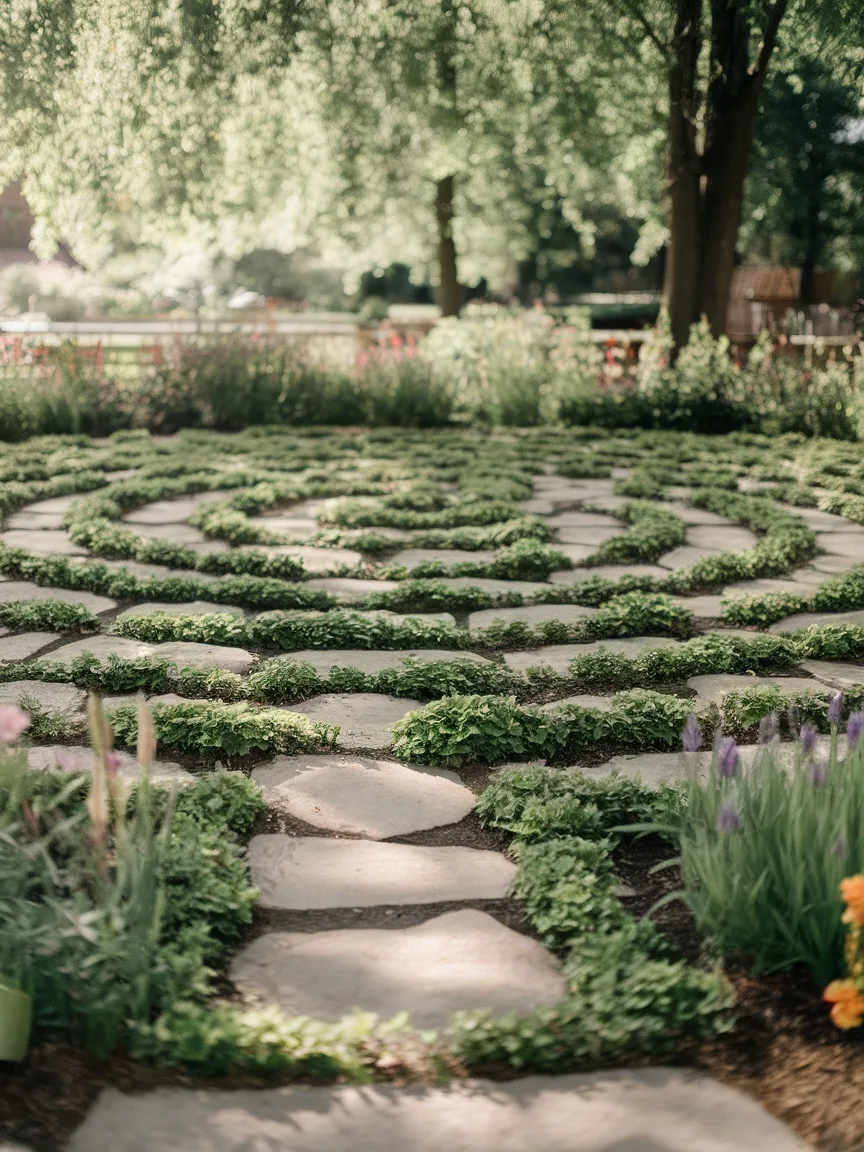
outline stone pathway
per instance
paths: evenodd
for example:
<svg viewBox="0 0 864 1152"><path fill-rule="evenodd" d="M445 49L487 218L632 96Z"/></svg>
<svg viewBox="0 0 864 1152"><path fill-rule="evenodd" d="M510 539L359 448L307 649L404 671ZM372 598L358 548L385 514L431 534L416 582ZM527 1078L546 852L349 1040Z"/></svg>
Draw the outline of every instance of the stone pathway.
<svg viewBox="0 0 864 1152"><path fill-rule="evenodd" d="M489 774L484 769L459 772L399 763L392 756L392 725L423 703L382 693L337 691L276 708L340 727L334 749L318 755L260 757L250 770L268 805L266 828L249 841L247 858L252 881L261 890L260 920L231 963L230 976L245 1002L332 1022L359 1008L388 1020L406 1011L416 1028L444 1030L456 1011L526 1012L558 1001L567 993L559 959L527 931L509 895L517 867L492 834L480 833L474 806ZM248 1152L281 1148L310 1152L486 1152L757 1152L796 1152L805 1146L754 1102L711 1079L672 1069L654 1069L411 1088L386 1086L219 1091L202 1088L167 1088L129 1097L108 1089L69 1145L69 1152ZM594 606L529 603L551 588L632 575L663 579L670 571L725 552L751 549L758 538L748 529L686 503L689 489L673 489L667 507L687 524L686 542L652 564L577 567L628 528L616 514L628 501L614 492L624 466L609 479L575 480L549 473L538 475L522 512L542 516L555 535L552 543L578 566L551 573L548 581L454 576L435 579L446 588L525 597L524 606L415 614L412 618L477 629L515 624L576 623L596 615ZM628 659L681 643L669 637L640 636L509 651L463 651L452 634L448 647L386 651L344 648L302 650L278 657L279 662L311 665L324 687L336 668L371 674L462 660L484 668L494 662L522 676L535 669L567 676L572 658L605 651ZM384 567L491 562L493 550L412 547L412 532L383 529L395 543L389 557L291 542L231 551L300 560L311 577L303 587L332 594L340 605L362 608L367 595L399 590L400 582L374 578ZM0 635L0 663L40 656L66 664L88 652L104 667L114 658L165 658L173 668L223 669L244 676L259 666L262 653L220 645L181 642L150 644L103 633L74 640L48 631ZM840 518L796 509L818 532L824 555L787 579L735 584L716 594L675 599L700 619L718 619L721 599L736 592L791 591L808 596L829 574L864 558L864 534ZM209 601L128 603L89 593L0 579L0 601L59 599L121 620L151 614L244 616L249 609ZM728 692L763 684L794 692L861 687L864 669L849 664L812 661L789 677L699 676L686 682L696 704L720 703ZM206 556L229 550L187 523L204 502L226 500L227 492L213 491L130 509L122 524L145 538L189 546ZM0 541L44 555L83 557L61 525L76 496L25 507L7 522ZM711 753L620 755L585 770L598 778L617 771L653 784L707 771ZM74 726L83 719L85 693L73 685L20 679L0 685L0 703L27 701ZM250 522L292 541L311 536L334 501L313 500L251 516ZM84 748L58 744L29 749L30 768L76 770L90 766ZM608 711L616 698L603 687L593 695L573 681L558 699L539 696L545 713L572 705ZM142 578L216 580L217 575L116 559L107 566ZM156 762L154 779L189 784L208 762ZM864 623L863 611L793 617L772 627L774 632L830 621ZM118 773L132 778L135 759L120 752ZM105 703L112 707L136 699L121 689ZM409 616L379 609L376 613L398 624ZM760 754L756 747L741 749L746 766ZM178 703L184 698L164 692L152 700Z"/></svg>

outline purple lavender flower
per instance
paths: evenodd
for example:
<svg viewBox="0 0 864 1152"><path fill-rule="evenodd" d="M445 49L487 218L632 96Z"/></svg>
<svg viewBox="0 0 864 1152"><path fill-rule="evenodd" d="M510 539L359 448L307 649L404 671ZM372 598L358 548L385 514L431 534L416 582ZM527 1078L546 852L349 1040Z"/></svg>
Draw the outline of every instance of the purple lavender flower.
<svg viewBox="0 0 864 1152"><path fill-rule="evenodd" d="M832 855L839 858L847 855L848 845L845 837L842 834L837 837L832 845L831 851Z"/></svg>
<svg viewBox="0 0 864 1152"><path fill-rule="evenodd" d="M828 718L830 726L839 725L845 703L845 698L843 692L839 692L832 697L829 704L828 711Z"/></svg>
<svg viewBox="0 0 864 1152"><path fill-rule="evenodd" d="M683 748L685 752L697 752L702 746L703 741L702 734L699 724L695 715L691 713L688 717L682 734Z"/></svg>
<svg viewBox="0 0 864 1152"><path fill-rule="evenodd" d="M817 739L817 733L814 727L808 723L804 723L801 727L799 736L803 757L810 757L815 747Z"/></svg>
<svg viewBox="0 0 864 1152"><path fill-rule="evenodd" d="M768 744L778 734L779 726L779 718L777 713L773 711L760 719L759 727L759 744Z"/></svg>
<svg viewBox="0 0 864 1152"><path fill-rule="evenodd" d="M718 812L716 823L717 830L724 833L728 833L740 830L742 825L739 813L731 801L726 801L721 807Z"/></svg>
<svg viewBox="0 0 864 1152"><path fill-rule="evenodd" d="M787 709L787 721L790 734L794 737L797 737L800 718L800 714L798 708L794 705L789 705Z"/></svg>
<svg viewBox="0 0 864 1152"><path fill-rule="evenodd" d="M735 776L738 768L738 752L735 740L731 736L721 740L718 750L718 770L721 777L730 778Z"/></svg>
<svg viewBox="0 0 864 1152"><path fill-rule="evenodd" d="M848 719L847 724L847 733L849 751L858 743L864 733L864 712L859 711L851 714Z"/></svg>
<svg viewBox="0 0 864 1152"><path fill-rule="evenodd" d="M807 777L810 783L815 787L820 787L824 785L826 778L826 768L811 759L807 768Z"/></svg>

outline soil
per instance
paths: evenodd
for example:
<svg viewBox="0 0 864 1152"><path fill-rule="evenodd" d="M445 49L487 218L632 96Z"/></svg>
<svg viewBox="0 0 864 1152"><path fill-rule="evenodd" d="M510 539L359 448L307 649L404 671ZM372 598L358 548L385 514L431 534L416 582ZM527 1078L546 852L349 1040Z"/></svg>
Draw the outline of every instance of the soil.
<svg viewBox="0 0 864 1152"><path fill-rule="evenodd" d="M754 978L745 968L732 966L728 971L736 993L736 1030L710 1041L684 1044L662 1062L697 1067L756 1098L773 1114L822 1152L860 1152L864 1147L864 1042L834 1029L808 973L800 971ZM121 1055L101 1063L64 1044L44 1044L32 1049L24 1065L0 1065L0 1136L38 1152L59 1152L105 1086L138 1092L161 1084L232 1087L261 1086L271 1082L244 1077L210 1081L138 1065ZM303 912L258 910L247 940L266 930L313 931L355 927L404 928L464 904L438 904ZM653 866L669 858L670 846L656 837L625 838L615 853L616 872L622 884L622 898L633 915L643 915L663 896L679 887L674 868L652 873ZM506 836L482 827L473 813L458 824L392 839L401 843L462 845L497 850L506 848ZM698 963L703 947L689 911L681 902L671 902L654 914L658 927L687 959ZM519 902L509 899L473 903L517 931L533 934ZM255 831L323 832L271 810ZM511 1079L513 1070L483 1069L483 1075ZM466 781L479 792L485 782L486 770ZM233 999L228 983L220 992ZM650 1058L639 1058L632 1063L651 1063Z"/></svg>

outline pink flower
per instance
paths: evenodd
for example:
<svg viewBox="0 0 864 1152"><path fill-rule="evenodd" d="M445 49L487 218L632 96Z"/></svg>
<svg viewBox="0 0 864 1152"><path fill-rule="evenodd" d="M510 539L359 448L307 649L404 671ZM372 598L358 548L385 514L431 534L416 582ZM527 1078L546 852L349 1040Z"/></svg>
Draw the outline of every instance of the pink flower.
<svg viewBox="0 0 864 1152"><path fill-rule="evenodd" d="M30 722L29 716L16 705L2 705L0 709L0 742L7 744L14 743L29 726Z"/></svg>

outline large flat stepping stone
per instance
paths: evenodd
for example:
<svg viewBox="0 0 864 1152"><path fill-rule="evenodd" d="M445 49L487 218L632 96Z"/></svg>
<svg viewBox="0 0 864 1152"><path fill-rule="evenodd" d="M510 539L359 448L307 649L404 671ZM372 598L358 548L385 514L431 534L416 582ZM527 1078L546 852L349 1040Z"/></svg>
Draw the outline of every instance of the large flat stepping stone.
<svg viewBox="0 0 864 1152"><path fill-rule="evenodd" d="M115 600L85 591L71 590L38 585L32 582L11 580L0 583L0 602L36 600L55 600L71 604L79 604L97 614L117 608Z"/></svg>
<svg viewBox="0 0 864 1152"><path fill-rule="evenodd" d="M0 533L0 541L11 548L20 548L41 555L72 556L87 556L86 550L74 543L66 532L60 529L46 530L11 529Z"/></svg>
<svg viewBox="0 0 864 1152"><path fill-rule="evenodd" d="M758 538L753 532L746 528L733 525L728 526L695 526L688 529L686 536L687 545L706 548L716 551L732 552L750 550L756 545Z"/></svg>
<svg viewBox="0 0 864 1152"><path fill-rule="evenodd" d="M101 562L112 571L120 573L126 572L142 579L156 579L160 580L176 578L189 579L205 583L211 583L223 578L217 575L191 570L172 569L163 565L127 560L106 560Z"/></svg>
<svg viewBox="0 0 864 1152"><path fill-rule="evenodd" d="M415 548L398 551L388 562L388 566L392 565L403 566L410 570L420 565L435 562L439 562L448 566L466 562L475 563L485 563L491 561L495 555L494 551L484 550L472 551L456 549L425 549Z"/></svg>
<svg viewBox="0 0 864 1152"><path fill-rule="evenodd" d="M135 605L119 613L117 619L147 615L155 613L164 613L172 615L185 615L226 614L236 617L245 616L244 609L206 601L197 600L187 602L148 602Z"/></svg>
<svg viewBox="0 0 864 1152"><path fill-rule="evenodd" d="M185 523L152 524L134 522L126 525L140 536L158 540L181 546L195 546L219 542L210 540L198 529Z"/></svg>
<svg viewBox="0 0 864 1152"><path fill-rule="evenodd" d="M651 577L657 579L665 579L668 575L668 571L659 565L645 564L636 564L632 565L610 565L587 568L555 571L550 574L550 583L564 585L573 585L582 583L595 578L599 578L616 581L626 576Z"/></svg>
<svg viewBox="0 0 864 1152"><path fill-rule="evenodd" d="M563 527L558 530L555 542L568 545L584 545L595 549L604 543L622 534L625 530L623 525L619 524L614 527Z"/></svg>
<svg viewBox="0 0 864 1152"><path fill-rule="evenodd" d="M808 598L814 594L816 588L824 582L826 576L816 572L810 573L803 572L791 574L796 578L782 579L761 578L750 581L740 581L725 587L722 594L725 597L739 593L748 594L756 594L781 592Z"/></svg>
<svg viewBox="0 0 864 1152"><path fill-rule="evenodd" d="M60 634L45 632L25 632L14 635L8 635L0 636L0 663L15 662L27 659L61 638Z"/></svg>
<svg viewBox="0 0 864 1152"><path fill-rule="evenodd" d="M488 1008L496 1015L514 1011L525 1013L564 997L564 983L555 960L538 942L511 930L484 912L466 909L441 915L409 929L354 929L312 933L272 933L259 937L233 960L230 976L242 991L279 1006L288 1014L335 1022L359 1008L387 1021L404 1010L418 1029L443 1029L456 1011ZM412 1148L450 1148L439 1129L432 1144L423 1141ZM374 1143L357 1145L378 1152L389 1144Z"/></svg>
<svg viewBox="0 0 864 1152"><path fill-rule="evenodd" d="M307 572L318 574L328 573L341 566L353 567L363 562L360 552L344 548L318 548L308 545L269 545L267 546L257 546L254 551L273 557L289 557L300 561Z"/></svg>
<svg viewBox="0 0 864 1152"><path fill-rule="evenodd" d="M112 655L126 660L148 657L166 660L176 668L199 667L219 668L241 674L247 672L256 662L256 657L243 649L223 646L186 642L168 642L160 644L148 644L127 638L105 635L77 641L63 646L51 653L51 659L63 663L68 663L86 653L90 653L102 664L107 663Z"/></svg>
<svg viewBox="0 0 864 1152"><path fill-rule="evenodd" d="M285 808L291 815L317 827L379 840L458 822L472 810L476 798L453 771L428 768L411 768L396 762L349 756L280 756L253 771L252 780L261 786L269 804Z"/></svg>
<svg viewBox="0 0 864 1152"><path fill-rule="evenodd" d="M852 526L844 517L814 508L799 507L792 505L780 504L781 509L800 518L812 530L818 532L848 532Z"/></svg>
<svg viewBox="0 0 864 1152"><path fill-rule="evenodd" d="M859 561L851 557L835 555L819 555L810 561L811 566L818 571L829 575L842 574L858 566Z"/></svg>
<svg viewBox="0 0 864 1152"><path fill-rule="evenodd" d="M858 563L864 563L864 528L857 531L848 530L848 525L846 532L819 533L816 538L817 546L825 553L849 558Z"/></svg>
<svg viewBox="0 0 864 1152"><path fill-rule="evenodd" d="M287 710L303 714L314 722L340 725L338 744L343 747L376 750L392 747L391 726L409 712L423 707L422 702L376 693L334 693L319 695Z"/></svg>
<svg viewBox="0 0 864 1152"><path fill-rule="evenodd" d="M78 746L54 745L27 748L27 763L30 770L73 773L93 771L94 756L90 749ZM190 784L195 782L195 777L173 762L154 761L150 768L150 776L153 782L164 783ZM116 751L118 776L125 780L136 780L140 773L139 766L134 756L122 751Z"/></svg>
<svg viewBox="0 0 864 1152"><path fill-rule="evenodd" d="M540 582L512 580L466 576L459 577L436 577L436 582L453 589L476 589L494 596L501 596L516 593L525 596L531 596L539 594L548 589L548 584Z"/></svg>
<svg viewBox="0 0 864 1152"><path fill-rule="evenodd" d="M582 644L553 645L527 651L504 653L504 659L507 666L516 671L524 671L530 668L547 668L562 675L568 674L570 661L576 657L595 653L602 649L632 659L648 651L666 648L677 647L680 642L668 637L635 637L622 639L609 639Z"/></svg>
<svg viewBox="0 0 864 1152"><path fill-rule="evenodd" d="M704 560L713 558L720 554L720 550L689 545L682 545L659 558L658 563L661 567L671 570L690 567Z"/></svg>
<svg viewBox="0 0 864 1152"><path fill-rule="evenodd" d="M776 622L769 627L768 631L775 634L813 627L819 627L829 625L841 625L845 624L864 625L864 610L854 610L854 611L835 613L799 613Z"/></svg>
<svg viewBox="0 0 864 1152"><path fill-rule="evenodd" d="M547 518L548 527L559 529L584 528L614 528L619 533L625 530L625 526L618 520L607 514L572 510L555 513Z"/></svg>
<svg viewBox="0 0 864 1152"><path fill-rule="evenodd" d="M497 624L505 625L522 622L530 626L548 622L575 623L595 615L598 609L579 605L541 604L514 608L498 608L479 611L469 614L468 625L471 629L485 628Z"/></svg>
<svg viewBox="0 0 864 1152"><path fill-rule="evenodd" d="M848 663L828 661L809 660L801 662L801 668L807 671L824 686L846 692L858 692L864 685L864 667Z"/></svg>
<svg viewBox="0 0 864 1152"><path fill-rule="evenodd" d="M553 1076L532 1076L504 1082L456 1081L443 1088L381 1084L251 1089L166 1088L128 1096L113 1088L105 1090L68 1147L70 1152L265 1152L471 1152L805 1152L808 1146L754 1100L727 1085L688 1069L642 1068Z"/></svg>
<svg viewBox="0 0 864 1152"><path fill-rule="evenodd" d="M54 512L39 512L32 506L22 509L9 517L6 524L7 529L18 529L39 531L64 529L64 514Z"/></svg>
<svg viewBox="0 0 864 1152"><path fill-rule="evenodd" d="M677 606L691 612L694 616L704 618L721 618L723 611L723 602L726 594L706 595L687 597L682 596L674 597L672 602Z"/></svg>
<svg viewBox="0 0 864 1152"><path fill-rule="evenodd" d="M699 697L719 704L729 693L764 687L777 688L783 693L791 695L812 694L824 694L825 686L816 680L799 677L760 677L730 674L708 674L689 678L686 683Z"/></svg>
<svg viewBox="0 0 864 1152"><path fill-rule="evenodd" d="M57 683L29 680L21 680L0 684L0 705L16 704L27 709L31 701L42 711L49 714L72 717L83 712L87 696L85 691L70 684Z"/></svg>
<svg viewBox="0 0 864 1152"><path fill-rule="evenodd" d="M713 753L709 750L695 753L674 752L646 753L635 755L619 755L596 767L579 768L585 775L599 779L604 779L614 774L640 780L649 787L656 787L663 783L682 783L692 778L695 772L701 779L707 777ZM782 764L791 769L800 753L798 741L775 744L772 749ZM765 745L740 745L738 749L742 769L752 768L766 751ZM830 736L818 736L815 744L814 757L820 763L827 762L830 746ZM843 735L838 742L838 754L843 757L846 752L846 739Z"/></svg>
<svg viewBox="0 0 864 1152"><path fill-rule="evenodd" d="M367 595L394 590L399 587L399 582L386 580L357 579L344 577L316 577L305 582L305 587L330 593L342 603L355 603L364 599Z"/></svg>
<svg viewBox="0 0 864 1152"><path fill-rule="evenodd" d="M352 668L372 675L385 670L403 668L408 660L423 664L427 664L465 660L480 664L491 663L488 659L471 652L440 650L423 650L417 649L388 651L343 649L337 650L314 649L295 652L288 657L277 657L282 664L287 661L311 664L319 675L326 676L332 668Z"/></svg>
<svg viewBox="0 0 864 1152"><path fill-rule="evenodd" d="M35 502L23 507L19 512L31 512L37 515L66 515L79 500L84 499L86 494L82 493L63 495Z"/></svg>
<svg viewBox="0 0 864 1152"><path fill-rule="evenodd" d="M517 867L501 853L461 847L433 847L383 843L374 840L301 837L278 834L266 834L253 837L248 846L248 861L253 885L261 890L261 907L299 910L424 904L450 901L504 898L508 894Z"/></svg>
<svg viewBox="0 0 864 1152"><path fill-rule="evenodd" d="M317 522L314 518L292 515L279 515L250 517L250 522L253 526L262 528L270 532L290 537L304 536L310 537L320 530Z"/></svg>
<svg viewBox="0 0 864 1152"><path fill-rule="evenodd" d="M555 505L549 500L543 497L539 496L520 501L519 505L524 512L528 514L540 516L546 516L552 514L555 510Z"/></svg>
<svg viewBox="0 0 864 1152"><path fill-rule="evenodd" d="M661 508L674 514L685 524L695 526L734 526L732 521L728 518L704 509L693 507L683 503L674 501L661 504Z"/></svg>
<svg viewBox="0 0 864 1152"><path fill-rule="evenodd" d="M228 492L213 491L191 495L172 500L162 500L145 505L125 515L122 519L132 525L162 526L180 524L190 519L202 504L227 499Z"/></svg>

